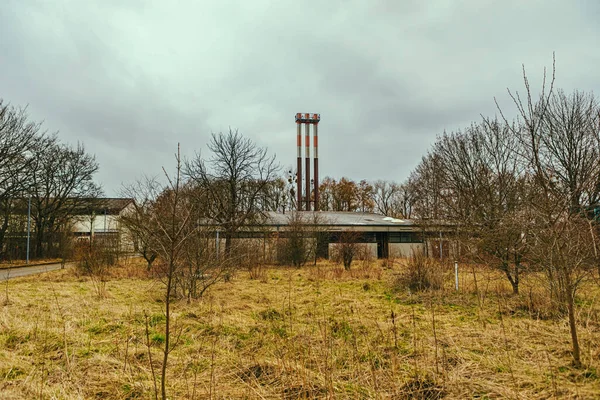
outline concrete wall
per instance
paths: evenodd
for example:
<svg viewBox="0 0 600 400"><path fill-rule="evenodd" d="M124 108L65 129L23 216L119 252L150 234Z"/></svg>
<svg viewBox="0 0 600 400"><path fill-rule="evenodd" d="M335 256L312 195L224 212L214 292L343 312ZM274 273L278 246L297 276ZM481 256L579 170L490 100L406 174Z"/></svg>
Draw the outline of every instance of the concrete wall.
<svg viewBox="0 0 600 400"><path fill-rule="evenodd" d="M92 216L82 216L74 218L73 223L73 232L91 233L89 232L91 231L95 233L104 232L113 232L119 230L119 215L101 215L97 215L92 218Z"/></svg>
<svg viewBox="0 0 600 400"><path fill-rule="evenodd" d="M425 249L425 245L422 243L389 243L388 246L389 258L398 258L409 257L417 253L423 253Z"/></svg>
<svg viewBox="0 0 600 400"><path fill-rule="evenodd" d="M268 238L231 238L231 246L234 256L245 254L258 260L259 259L263 260L268 263L275 263L277 260L277 253L278 243L284 242L284 239L277 239L266 237ZM207 239L205 244L210 254L215 254L217 247L216 238L211 237ZM224 237L220 235L218 246L220 257L224 257L226 245L226 241Z"/></svg>
<svg viewBox="0 0 600 400"><path fill-rule="evenodd" d="M135 251L134 239L127 228L120 221L121 216L133 209L133 205L131 203L117 215L111 214L102 214L77 216L72 218L72 232L82 236L82 238L89 237L91 233L95 237L107 235L116 239L121 251L130 253ZM117 235L115 238L113 235Z"/></svg>
<svg viewBox="0 0 600 400"><path fill-rule="evenodd" d="M377 243L356 243L359 247L357 254L356 259L361 259L369 257L373 259L377 259ZM337 243L329 243L328 247L329 251L329 259L334 260L338 255L338 250L341 244Z"/></svg>
<svg viewBox="0 0 600 400"><path fill-rule="evenodd" d="M279 239L267 236L266 238L232 238L232 251L241 250L248 251L257 258L263 259L267 262L274 263L278 261L278 247L282 248L287 240L284 237ZM433 252L431 248L431 243L426 242L422 243L389 243L388 248L389 258L398 258L409 257L413 254L418 253L425 253L428 249L430 258ZM356 258L359 259L363 258L364 254L373 259L377 259L378 243L360 243L361 249L358 253L363 253ZM334 260L337 254L339 243L328 243L329 260ZM213 253L216 249L216 239L212 236L206 239L205 246ZM221 232L219 243L219 250L222 256L225 251L225 240ZM309 243L315 239L307 238L307 249L312 252L315 244ZM452 256L455 251L450 241L449 251ZM310 253L309 258L315 256Z"/></svg>

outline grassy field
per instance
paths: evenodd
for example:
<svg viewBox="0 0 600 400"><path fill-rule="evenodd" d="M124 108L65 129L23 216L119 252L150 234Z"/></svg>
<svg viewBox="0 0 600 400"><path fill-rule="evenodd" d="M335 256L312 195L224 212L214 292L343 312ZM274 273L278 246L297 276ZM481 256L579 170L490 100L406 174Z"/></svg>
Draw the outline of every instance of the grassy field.
<svg viewBox="0 0 600 400"><path fill-rule="evenodd" d="M189 303L183 300L174 303L176 347L171 354L168 371L168 392L171 398L297 399L302 398L462 399L599 398L600 308L595 300L600 292L594 282L585 287L578 301L578 322L585 369L572 368L567 318L548 318L550 305L544 299L540 282L531 277L524 279L521 296L512 296L503 276L484 268L462 271L458 293L453 290L454 278L449 267L442 290L415 294L391 284L403 265L356 264L351 271L325 263L300 269L277 267L267 268L259 279L250 279L248 273L240 270L230 281L213 286L203 299ZM5 399L89 399L154 399L151 365L158 370L164 331L162 284L146 277L143 263L132 262L114 269L106 287L106 295L99 298L93 282L68 269L2 283L0 296L3 300L0 321L0 398Z"/></svg>

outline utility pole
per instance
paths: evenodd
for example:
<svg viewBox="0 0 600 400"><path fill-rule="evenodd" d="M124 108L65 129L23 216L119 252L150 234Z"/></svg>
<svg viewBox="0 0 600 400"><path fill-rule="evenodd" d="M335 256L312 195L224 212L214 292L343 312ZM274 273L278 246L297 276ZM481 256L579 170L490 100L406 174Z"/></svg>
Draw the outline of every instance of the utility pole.
<svg viewBox="0 0 600 400"><path fill-rule="evenodd" d="M217 227L216 234L216 258L218 262L220 258L220 242L219 233L220 233L218 228Z"/></svg>
<svg viewBox="0 0 600 400"><path fill-rule="evenodd" d="M31 193L29 190L28 203L28 209L27 230L27 236L26 257L26 264L29 264L30 252L30 240L31 220Z"/></svg>
<svg viewBox="0 0 600 400"><path fill-rule="evenodd" d="M439 242L440 258L440 262L443 258L443 250L442 233L440 229L439 234Z"/></svg>

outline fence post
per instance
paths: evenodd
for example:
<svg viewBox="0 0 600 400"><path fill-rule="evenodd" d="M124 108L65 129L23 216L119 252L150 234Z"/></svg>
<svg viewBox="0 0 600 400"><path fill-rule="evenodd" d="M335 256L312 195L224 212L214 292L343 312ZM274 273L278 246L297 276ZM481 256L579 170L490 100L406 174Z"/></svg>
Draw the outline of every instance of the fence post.
<svg viewBox="0 0 600 400"><path fill-rule="evenodd" d="M442 237L442 233L443 232L439 231L439 244L440 258L440 262L443 258L443 248Z"/></svg>
<svg viewBox="0 0 600 400"><path fill-rule="evenodd" d="M455 290L458 291L459 289L459 285L458 268L458 262L456 261L454 262L455 270Z"/></svg>
<svg viewBox="0 0 600 400"><path fill-rule="evenodd" d="M219 233L220 233L218 228L217 227L216 234L216 258L218 262L220 258L220 247L219 249L220 242Z"/></svg>

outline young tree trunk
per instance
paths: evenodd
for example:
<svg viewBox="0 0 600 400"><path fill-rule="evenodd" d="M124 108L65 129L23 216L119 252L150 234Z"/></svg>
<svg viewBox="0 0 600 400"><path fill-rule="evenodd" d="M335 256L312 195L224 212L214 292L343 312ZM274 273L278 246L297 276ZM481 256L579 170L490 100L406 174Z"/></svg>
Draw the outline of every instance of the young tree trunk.
<svg viewBox="0 0 600 400"><path fill-rule="evenodd" d="M0 230L0 260L3 256L4 240L6 229L5 227L1 227Z"/></svg>
<svg viewBox="0 0 600 400"><path fill-rule="evenodd" d="M513 294L514 295L518 295L519 293L519 285L518 281L510 280L511 286L512 286Z"/></svg>
<svg viewBox="0 0 600 400"><path fill-rule="evenodd" d="M153 263L157 257L155 253L151 253L150 255L149 251L145 250L142 253L143 258L146 260L147 264L147 271L150 271L152 267Z"/></svg>
<svg viewBox="0 0 600 400"><path fill-rule="evenodd" d="M47 236L47 241L46 256L51 257L49 258L54 258L56 255L54 251L54 238L55 232L49 232Z"/></svg>
<svg viewBox="0 0 600 400"><path fill-rule="evenodd" d="M567 303L569 322L570 331L571 335L573 352L573 365L577 368L581 367L580 349L578 339L577 329L575 317L574 291L570 282L567 285L568 294L567 292Z"/></svg>
<svg viewBox="0 0 600 400"><path fill-rule="evenodd" d="M166 391L166 377L168 357L170 352L170 311L171 295L175 265L172 258L169 262L169 267L167 279L167 284L165 296L165 342L163 354L163 361L161 367L161 397L163 400L167 400Z"/></svg>
<svg viewBox="0 0 600 400"><path fill-rule="evenodd" d="M4 247L4 241L5 235L8 229L9 221L9 214L8 209L7 211L3 216L2 220L2 224L0 227L0 256L1 258L3 252L2 250Z"/></svg>
<svg viewBox="0 0 600 400"><path fill-rule="evenodd" d="M514 296L519 294L519 287L520 275L519 277L520 268L519 264L515 264L514 271L513 281L511 282Z"/></svg>
<svg viewBox="0 0 600 400"><path fill-rule="evenodd" d="M509 266L507 262L503 262L502 266L502 270L504 271L507 278L511 284L513 292L513 295L518 295L519 293L519 281L518 266L515 266L515 270L513 274L510 270Z"/></svg>
<svg viewBox="0 0 600 400"><path fill-rule="evenodd" d="M231 254L232 238L232 233L229 231L228 230L225 234L225 257L228 258L229 258Z"/></svg>
<svg viewBox="0 0 600 400"><path fill-rule="evenodd" d="M42 258L44 255L43 245L45 233L43 229L44 228L42 228L36 224L35 241L35 251L34 255L39 258Z"/></svg>

